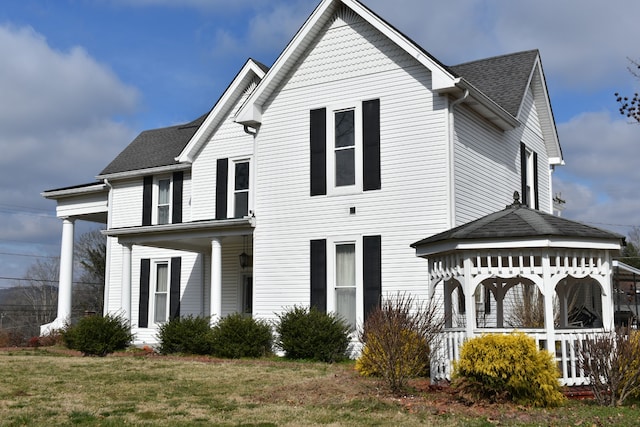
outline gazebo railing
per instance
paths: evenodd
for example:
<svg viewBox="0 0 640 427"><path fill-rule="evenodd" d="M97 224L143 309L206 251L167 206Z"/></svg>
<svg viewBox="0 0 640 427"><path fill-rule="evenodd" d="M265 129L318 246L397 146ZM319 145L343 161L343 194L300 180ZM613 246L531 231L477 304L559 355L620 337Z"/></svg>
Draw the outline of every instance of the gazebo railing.
<svg viewBox="0 0 640 427"><path fill-rule="evenodd" d="M561 376L560 381L562 385L571 386L585 385L589 383L588 375L580 368L579 354L584 342L589 338L608 333L601 328L596 329L559 329L555 331L555 342L553 350ZM453 361L458 360L460 353L460 349L467 337L463 328L448 328L442 334L432 356L431 369L431 377L434 381L451 379ZM547 348L546 344L547 336L543 329L519 329L523 332L535 339L538 348ZM479 336L485 333L512 333L513 329L493 328L474 329L474 336Z"/></svg>

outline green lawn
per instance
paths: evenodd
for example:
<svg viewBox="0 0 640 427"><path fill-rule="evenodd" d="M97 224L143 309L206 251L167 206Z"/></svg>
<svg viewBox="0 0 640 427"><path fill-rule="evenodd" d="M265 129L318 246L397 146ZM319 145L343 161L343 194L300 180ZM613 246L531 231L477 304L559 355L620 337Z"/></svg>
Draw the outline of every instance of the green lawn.
<svg viewBox="0 0 640 427"><path fill-rule="evenodd" d="M224 361L206 358L186 358L115 356L96 358L61 355L43 350L0 352L0 426L46 425L118 426L123 425L198 426L300 426L321 425L348 426L393 425L411 426L426 425L466 426L501 425L637 425L640 419L640 410L630 407L615 409L599 407L592 403L569 402L565 407L547 410L518 407L514 405L477 405L468 407L458 402L447 392L428 392L424 386L405 397L394 397L385 392L377 381L358 377L351 364L328 365L319 363L299 363L272 359L260 360Z"/></svg>

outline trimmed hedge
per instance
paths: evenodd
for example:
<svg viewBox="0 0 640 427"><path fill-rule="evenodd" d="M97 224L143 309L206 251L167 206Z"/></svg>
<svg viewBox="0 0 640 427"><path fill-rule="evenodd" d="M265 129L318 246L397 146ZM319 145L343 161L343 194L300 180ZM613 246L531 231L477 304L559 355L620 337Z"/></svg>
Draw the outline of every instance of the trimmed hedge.
<svg viewBox="0 0 640 427"><path fill-rule="evenodd" d="M157 334L159 345L158 351L162 354L171 354L175 353L205 355L211 354L213 349L213 332L210 325L210 317L190 316L175 318L161 325Z"/></svg>
<svg viewBox="0 0 640 427"><path fill-rule="evenodd" d="M264 321L258 320L236 313L227 316L223 318L214 326L212 336L212 346L213 354L218 357L229 358L241 358L246 357L257 358L269 355L272 351L273 339L273 334L270 325Z"/></svg>
<svg viewBox="0 0 640 427"><path fill-rule="evenodd" d="M107 316L92 316L81 318L75 326L67 325L61 332L63 341L68 348L81 351L85 356L89 355L94 356L105 356L116 351L126 349L131 343L133 339L128 322L123 317L119 316L105 315Z"/></svg>

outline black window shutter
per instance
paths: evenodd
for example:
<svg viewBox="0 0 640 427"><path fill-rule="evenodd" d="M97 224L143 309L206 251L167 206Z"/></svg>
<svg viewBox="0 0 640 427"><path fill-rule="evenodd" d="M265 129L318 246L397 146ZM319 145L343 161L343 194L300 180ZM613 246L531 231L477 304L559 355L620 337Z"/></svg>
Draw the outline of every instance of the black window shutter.
<svg viewBox="0 0 640 427"><path fill-rule="evenodd" d="M521 142L520 145L521 174L521 203L526 206L528 202L527 185L527 163L526 148L525 144Z"/></svg>
<svg viewBox="0 0 640 427"><path fill-rule="evenodd" d="M178 171L173 173L173 179L172 202L172 223L176 224L182 222L182 209L183 205L182 201L183 195L183 171Z"/></svg>
<svg viewBox="0 0 640 427"><path fill-rule="evenodd" d="M539 210L539 205L538 182L538 156L536 152L533 152L533 176L534 196L535 198L534 203L535 209Z"/></svg>
<svg viewBox="0 0 640 427"><path fill-rule="evenodd" d="M148 327L149 309L149 297L150 275L150 259L145 259L141 259L140 278L140 287L139 310L138 327L143 328Z"/></svg>
<svg viewBox="0 0 640 427"><path fill-rule="evenodd" d="M172 257L171 260L171 271L169 296L170 300L169 305L169 310L170 320L180 317L180 289L181 267L181 257Z"/></svg>
<svg viewBox="0 0 640 427"><path fill-rule="evenodd" d="M152 224L152 212L153 176L145 176L143 179L143 199L142 222L142 226L148 226Z"/></svg>
<svg viewBox="0 0 640 427"><path fill-rule="evenodd" d="M326 312L327 292L327 275L326 264L327 264L326 241L324 238L319 240L311 240L310 245L311 254L310 267L310 279L311 283L310 296L311 307L315 308L322 312Z"/></svg>
<svg viewBox="0 0 640 427"><path fill-rule="evenodd" d="M363 191L381 189L380 156L380 99L363 101Z"/></svg>
<svg viewBox="0 0 640 427"><path fill-rule="evenodd" d="M364 310L364 317L365 321L370 313L376 308L380 306L381 300L381 236L377 235L373 236L363 236L363 266Z"/></svg>
<svg viewBox="0 0 640 427"><path fill-rule="evenodd" d="M216 219L227 219L227 197L228 175L228 158L217 159L216 186Z"/></svg>
<svg viewBox="0 0 640 427"><path fill-rule="evenodd" d="M310 110L310 153L311 157L310 172L310 196L326 195L326 143L326 108Z"/></svg>

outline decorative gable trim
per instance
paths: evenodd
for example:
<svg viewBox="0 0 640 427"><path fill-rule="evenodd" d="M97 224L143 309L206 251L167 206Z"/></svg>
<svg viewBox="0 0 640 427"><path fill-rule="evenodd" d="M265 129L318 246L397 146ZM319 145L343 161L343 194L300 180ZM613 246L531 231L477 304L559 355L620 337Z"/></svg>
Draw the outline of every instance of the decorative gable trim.
<svg viewBox="0 0 640 427"><path fill-rule="evenodd" d="M180 154L175 160L181 163L192 163L206 142L216 129L226 118L237 101L248 91L257 88L256 80L261 80L265 74L265 69L252 59L248 59L241 69L210 112L203 123L188 143Z"/></svg>
<svg viewBox="0 0 640 427"><path fill-rule="evenodd" d="M262 108L264 103L280 84L304 53L307 48L312 45L316 38L332 20L341 7L345 7L373 26L432 72L432 86L435 91L447 89L455 89L455 84L458 79L442 64L412 41L373 12L356 0L325 0L320 3L277 59L272 67L252 94L238 112L236 116L236 121L250 126L258 126L262 121ZM346 11L339 12L345 17Z"/></svg>

